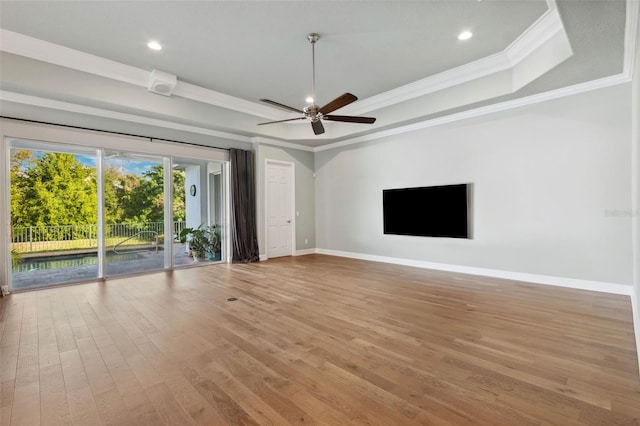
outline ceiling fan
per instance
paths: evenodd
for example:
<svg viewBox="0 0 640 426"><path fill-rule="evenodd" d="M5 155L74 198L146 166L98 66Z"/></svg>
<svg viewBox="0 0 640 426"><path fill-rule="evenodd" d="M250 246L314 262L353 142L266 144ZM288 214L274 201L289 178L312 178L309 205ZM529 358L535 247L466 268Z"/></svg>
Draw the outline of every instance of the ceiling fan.
<svg viewBox="0 0 640 426"><path fill-rule="evenodd" d="M315 33L310 33L307 37L312 47L312 89L311 98L307 98L308 105L303 109L294 108L268 99L259 99L261 101L280 108L302 114L302 116L296 118L260 123L257 125L262 125L292 121L303 120L309 120L315 135L319 135L325 132L322 120L369 124L373 124L377 119L368 117L337 115L331 115L330 113L351 103L357 100L357 96L346 92L322 107L318 107L315 103L315 43L319 40L319 35Z"/></svg>

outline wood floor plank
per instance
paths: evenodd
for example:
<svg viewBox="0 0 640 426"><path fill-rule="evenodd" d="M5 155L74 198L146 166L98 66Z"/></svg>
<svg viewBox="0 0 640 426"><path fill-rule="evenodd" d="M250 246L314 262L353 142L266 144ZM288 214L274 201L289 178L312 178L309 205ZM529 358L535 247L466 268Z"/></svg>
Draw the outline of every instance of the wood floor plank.
<svg viewBox="0 0 640 426"><path fill-rule="evenodd" d="M13 425L27 425L41 424L40 409L40 382L38 380L19 384L16 382L13 399L10 424Z"/></svg>
<svg viewBox="0 0 640 426"><path fill-rule="evenodd" d="M18 361L18 357L19 347L17 342L19 342L19 330L17 333L18 339L15 344L10 345L6 346L0 346L0 381L5 381L14 380L16 376L17 367Z"/></svg>
<svg viewBox="0 0 640 426"><path fill-rule="evenodd" d="M180 369L181 364L167 358L161 354L149 360L162 377L165 384L171 392L179 405L188 413L196 424L207 425L224 424L224 419L221 414L201 396Z"/></svg>
<svg viewBox="0 0 640 426"><path fill-rule="evenodd" d="M164 424L171 425L195 425L196 423L190 415L178 404L173 395L164 383L159 383L145 390L149 396L149 398L156 408L157 411Z"/></svg>
<svg viewBox="0 0 640 426"><path fill-rule="evenodd" d="M102 421L98 412L94 397L89 387L85 388L82 388L67 392L67 396L69 405L72 422L75 425L103 425Z"/></svg>
<svg viewBox="0 0 640 426"><path fill-rule="evenodd" d="M114 389L115 385L111 376L93 339L89 337L77 341L79 354L81 358L88 381L92 389L94 394L100 394Z"/></svg>
<svg viewBox="0 0 640 426"><path fill-rule="evenodd" d="M132 422L128 408L117 390L114 388L95 395L95 400L97 411L104 425L124 425L131 424Z"/></svg>
<svg viewBox="0 0 640 426"><path fill-rule="evenodd" d="M102 348L101 352L103 359L116 386L119 395L127 408L128 422L132 424L141 425L151 425L162 424L159 416L140 383L124 357L115 345Z"/></svg>
<svg viewBox="0 0 640 426"><path fill-rule="evenodd" d="M14 397L15 385L15 380L9 380L5 381L0 381L0 424L4 425L8 425L10 424L13 401Z"/></svg>
<svg viewBox="0 0 640 426"><path fill-rule="evenodd" d="M85 389L89 387L89 383L85 372L81 357L77 349L72 350L60 353L61 364L66 388L67 392L74 391L78 389Z"/></svg>
<svg viewBox="0 0 640 426"><path fill-rule="evenodd" d="M206 376L202 376L195 370L189 367L185 367L184 372L197 391L213 406L215 406L222 415L227 423L232 424L240 424L257 425L258 423L235 401L217 384L212 380Z"/></svg>
<svg viewBox="0 0 640 426"><path fill-rule="evenodd" d="M636 425L640 424L640 383L629 297L320 255L308 255L248 264L225 264L14 294L0 300L0 422L4 425L24 424L221 425L231 424L414 425Z"/></svg>
<svg viewBox="0 0 640 426"><path fill-rule="evenodd" d="M68 425L72 423L65 385L61 366L59 363L46 366L40 368L40 399L41 425Z"/></svg>

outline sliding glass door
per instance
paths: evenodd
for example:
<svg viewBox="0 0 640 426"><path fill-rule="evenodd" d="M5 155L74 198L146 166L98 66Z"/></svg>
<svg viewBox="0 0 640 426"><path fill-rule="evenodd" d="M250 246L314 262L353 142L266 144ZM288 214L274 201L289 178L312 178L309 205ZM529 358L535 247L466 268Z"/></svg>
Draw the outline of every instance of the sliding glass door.
<svg viewBox="0 0 640 426"><path fill-rule="evenodd" d="M174 189L173 206L173 216L175 223L176 242L173 260L175 267L197 263L205 263L220 262L223 258L223 249L225 245L224 221L225 217L223 185L224 181L224 164L220 162L215 162L174 157L173 162Z"/></svg>
<svg viewBox="0 0 640 426"><path fill-rule="evenodd" d="M171 269L175 267L206 264L224 261L226 255L225 242L227 209L226 196L226 161L199 159L194 157L207 157L207 151L190 147L180 148L193 157L176 157L169 155L168 147L154 145L163 155L134 153L121 146L106 149L78 139L72 143L30 141L8 138L3 141L10 170L4 176L8 177L7 205L0 213L10 215L10 230L0 225L9 237L7 254L2 275L9 278L11 290L16 290Z"/></svg>
<svg viewBox="0 0 640 426"><path fill-rule="evenodd" d="M96 169L97 157L95 149L21 141L15 141L9 151L10 165L10 240L12 289L16 290L77 281L96 279L99 275L98 230L98 186Z"/></svg>
<svg viewBox="0 0 640 426"><path fill-rule="evenodd" d="M165 220L164 161L162 157L142 156L109 150L105 150L104 171L104 195L106 276L112 276L144 272L164 269L166 265L164 261Z"/></svg>

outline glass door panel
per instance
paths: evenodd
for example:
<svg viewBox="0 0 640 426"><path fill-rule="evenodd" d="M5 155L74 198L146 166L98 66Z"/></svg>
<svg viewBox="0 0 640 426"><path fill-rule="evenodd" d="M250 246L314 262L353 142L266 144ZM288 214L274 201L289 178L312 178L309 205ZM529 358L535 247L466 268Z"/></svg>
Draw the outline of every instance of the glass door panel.
<svg viewBox="0 0 640 426"><path fill-rule="evenodd" d="M132 154L106 150L104 164L104 196L106 276L116 276L165 269L164 255L164 160L160 157L139 156Z"/></svg>
<svg viewBox="0 0 640 426"><path fill-rule="evenodd" d="M224 164L220 162L211 162L180 158L174 158L172 171L174 188L173 213L175 234L174 257L173 262L175 266L219 262L224 259L223 249L224 245L224 223L223 170Z"/></svg>
<svg viewBox="0 0 640 426"><path fill-rule="evenodd" d="M15 290L97 279L99 275L98 246L98 196L96 166L97 157L95 149L18 140L10 142L10 216L11 230L10 245L12 261L11 288Z"/></svg>

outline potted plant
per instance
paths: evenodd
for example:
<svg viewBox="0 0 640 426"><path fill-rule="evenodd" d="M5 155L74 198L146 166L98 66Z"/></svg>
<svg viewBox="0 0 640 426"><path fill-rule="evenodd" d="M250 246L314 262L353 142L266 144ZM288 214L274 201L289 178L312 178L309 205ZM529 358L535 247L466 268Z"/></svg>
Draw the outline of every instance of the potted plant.
<svg viewBox="0 0 640 426"><path fill-rule="evenodd" d="M179 237L180 242L183 243L187 242L194 259L196 262L206 259L206 254L210 245L210 232L208 228L201 225L196 228L185 228L180 232Z"/></svg>
<svg viewBox="0 0 640 426"><path fill-rule="evenodd" d="M213 261L221 260L221 234L219 225L214 225L209 228L209 239L208 254L209 260L215 260Z"/></svg>

